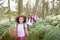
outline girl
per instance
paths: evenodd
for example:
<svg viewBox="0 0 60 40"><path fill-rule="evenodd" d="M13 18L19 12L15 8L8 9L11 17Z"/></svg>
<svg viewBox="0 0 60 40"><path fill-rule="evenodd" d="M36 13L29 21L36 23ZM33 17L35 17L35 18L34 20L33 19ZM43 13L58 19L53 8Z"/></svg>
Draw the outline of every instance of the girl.
<svg viewBox="0 0 60 40"><path fill-rule="evenodd" d="M26 35L24 34L29 35L27 28L27 25L25 24L26 20L26 17L24 16L18 16L16 19L17 24L16 25L16 29L13 34L14 35L16 35L17 32L18 36L18 40L24 40L25 36Z"/></svg>
<svg viewBox="0 0 60 40"><path fill-rule="evenodd" d="M32 18L33 22L36 22L37 18L36 14L33 12L32 13Z"/></svg>
<svg viewBox="0 0 60 40"><path fill-rule="evenodd" d="M28 15L27 20L27 24L30 26L32 26L33 22L31 15Z"/></svg>

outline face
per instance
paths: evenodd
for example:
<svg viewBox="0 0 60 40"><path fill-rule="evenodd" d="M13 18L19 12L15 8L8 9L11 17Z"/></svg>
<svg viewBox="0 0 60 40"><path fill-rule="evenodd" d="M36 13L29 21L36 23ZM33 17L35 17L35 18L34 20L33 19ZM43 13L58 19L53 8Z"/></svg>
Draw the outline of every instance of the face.
<svg viewBox="0 0 60 40"><path fill-rule="evenodd" d="M36 15L32 13L32 16L34 16Z"/></svg>
<svg viewBox="0 0 60 40"><path fill-rule="evenodd" d="M28 18L31 18L31 16L28 16Z"/></svg>
<svg viewBox="0 0 60 40"><path fill-rule="evenodd" d="M24 19L23 17L20 17L19 20L20 23L23 23Z"/></svg>
<svg viewBox="0 0 60 40"><path fill-rule="evenodd" d="M35 12L32 12L32 16L35 16Z"/></svg>

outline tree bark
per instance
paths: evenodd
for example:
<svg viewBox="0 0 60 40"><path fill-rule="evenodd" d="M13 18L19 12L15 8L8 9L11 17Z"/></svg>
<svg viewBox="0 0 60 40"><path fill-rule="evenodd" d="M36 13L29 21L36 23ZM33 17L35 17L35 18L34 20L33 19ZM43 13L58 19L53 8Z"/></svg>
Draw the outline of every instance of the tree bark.
<svg viewBox="0 0 60 40"><path fill-rule="evenodd" d="M22 14L23 8L23 0L18 0L18 15Z"/></svg>
<svg viewBox="0 0 60 40"><path fill-rule="evenodd" d="M8 14L9 18L9 21L11 21L11 15L10 4L10 0L8 0L8 10L9 16Z"/></svg>
<svg viewBox="0 0 60 40"><path fill-rule="evenodd" d="M40 0L36 0L34 8L33 7L34 12L36 12L39 1Z"/></svg>
<svg viewBox="0 0 60 40"><path fill-rule="evenodd" d="M53 15L54 9L54 1L56 0L53 0L52 3L52 8L51 15Z"/></svg>
<svg viewBox="0 0 60 40"><path fill-rule="evenodd" d="M60 0L59 1L59 13L60 11Z"/></svg>
<svg viewBox="0 0 60 40"><path fill-rule="evenodd" d="M47 0L46 5L46 16L48 16L48 3L49 5L48 1L49 0Z"/></svg>
<svg viewBox="0 0 60 40"><path fill-rule="evenodd" d="M44 7L45 0L42 0L42 10L43 20L45 18Z"/></svg>

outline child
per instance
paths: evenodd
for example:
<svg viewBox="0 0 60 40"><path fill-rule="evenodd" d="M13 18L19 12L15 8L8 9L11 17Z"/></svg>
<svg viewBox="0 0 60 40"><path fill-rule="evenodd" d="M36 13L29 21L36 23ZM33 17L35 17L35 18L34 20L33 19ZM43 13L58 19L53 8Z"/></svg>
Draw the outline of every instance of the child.
<svg viewBox="0 0 60 40"><path fill-rule="evenodd" d="M32 26L33 22L31 15L28 15L27 20L27 24L30 26Z"/></svg>
<svg viewBox="0 0 60 40"><path fill-rule="evenodd" d="M36 12L32 12L32 16L33 22L36 22L37 21L37 17L35 13Z"/></svg>
<svg viewBox="0 0 60 40"><path fill-rule="evenodd" d="M25 24L26 20L26 17L24 16L18 16L16 19L17 24L16 25L16 29L13 34L14 35L16 35L17 32L18 36L18 40L24 40L25 36L26 35L24 34L29 35L27 28L27 25Z"/></svg>

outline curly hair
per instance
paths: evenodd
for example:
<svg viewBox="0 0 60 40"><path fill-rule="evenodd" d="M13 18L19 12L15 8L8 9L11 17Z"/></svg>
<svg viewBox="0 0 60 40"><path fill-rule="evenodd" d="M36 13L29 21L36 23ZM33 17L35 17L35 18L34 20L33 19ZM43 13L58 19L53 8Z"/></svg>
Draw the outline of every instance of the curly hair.
<svg viewBox="0 0 60 40"><path fill-rule="evenodd" d="M22 17L23 17L24 20L23 23L26 23L26 16L22 15L20 17L20 15L16 17L16 22L19 23L19 18Z"/></svg>

